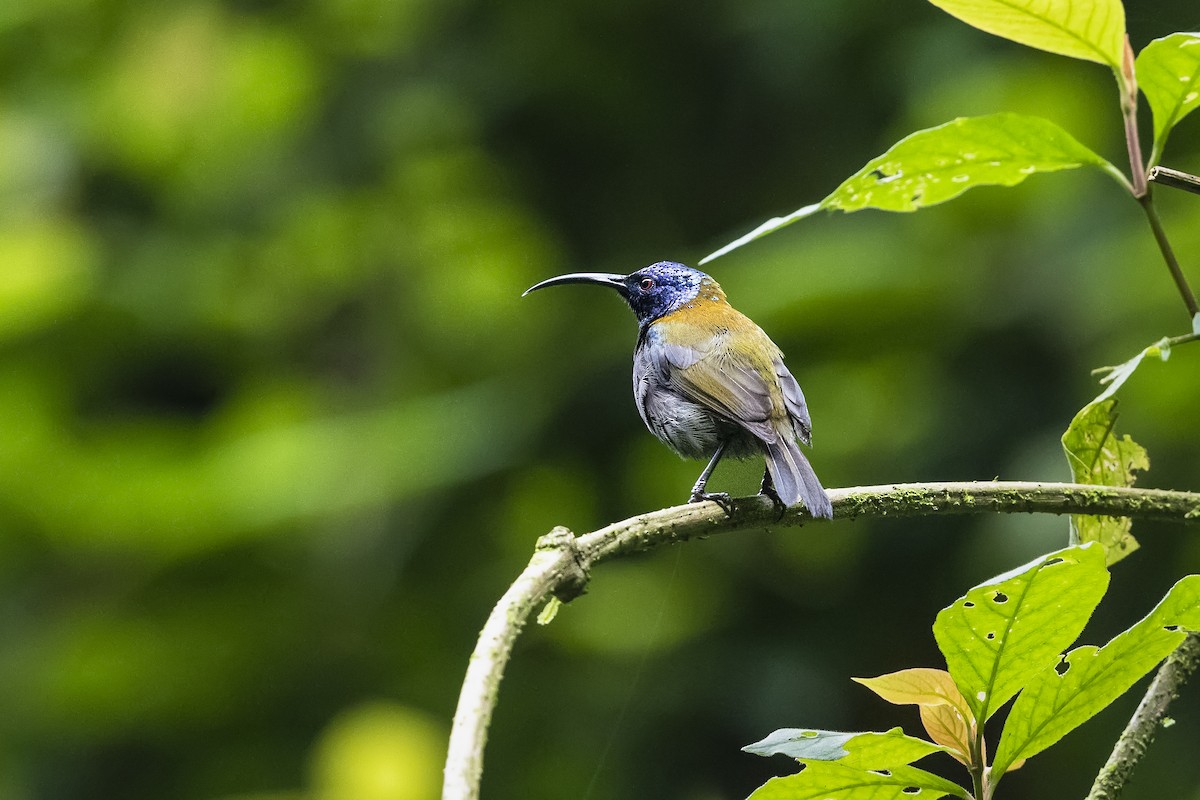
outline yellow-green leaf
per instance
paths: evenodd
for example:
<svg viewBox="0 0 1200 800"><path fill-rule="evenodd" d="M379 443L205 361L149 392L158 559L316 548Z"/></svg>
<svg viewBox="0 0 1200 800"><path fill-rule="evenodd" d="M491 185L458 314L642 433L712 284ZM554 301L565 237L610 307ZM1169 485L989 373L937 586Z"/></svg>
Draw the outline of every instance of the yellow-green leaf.
<svg viewBox="0 0 1200 800"><path fill-rule="evenodd" d="M949 705L920 705L919 710L922 723L927 733L934 742L946 748L948 753L957 760L966 765L970 764L971 741L973 737L972 727L959 709Z"/></svg>
<svg viewBox="0 0 1200 800"><path fill-rule="evenodd" d="M1123 57L1125 30L1125 16L1122 2L1116 0L929 0L936 6L974 27L1028 46L1058 54L1109 65L1119 73Z"/></svg>
<svg viewBox="0 0 1200 800"><path fill-rule="evenodd" d="M1146 450L1127 436L1121 437L1114 432L1117 399L1110 397L1084 407L1075 417L1061 439L1075 482L1092 485L1109 486L1132 486L1136 479L1136 472L1150 468ZM1073 540L1082 543L1096 541L1104 546L1107 560L1110 565L1137 549L1138 544L1131 533L1130 518L1072 515L1071 520Z"/></svg>
<svg viewBox="0 0 1200 800"><path fill-rule="evenodd" d="M948 672L940 669L912 668L872 678L851 678L855 681L867 687L892 704L913 704L925 706L949 705L969 714L968 705Z"/></svg>
<svg viewBox="0 0 1200 800"><path fill-rule="evenodd" d="M975 721L968 704L949 673L944 670L924 668L911 668L873 678L852 678L889 702L896 704L915 704L919 706L923 725L933 741L946 748L950 755L966 765L970 749L971 731Z"/></svg>

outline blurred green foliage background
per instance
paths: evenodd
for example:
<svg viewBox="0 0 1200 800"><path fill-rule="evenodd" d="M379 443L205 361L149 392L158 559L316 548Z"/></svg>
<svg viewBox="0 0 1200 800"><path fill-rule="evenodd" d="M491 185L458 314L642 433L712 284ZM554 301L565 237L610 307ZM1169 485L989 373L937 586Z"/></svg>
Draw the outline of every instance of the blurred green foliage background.
<svg viewBox="0 0 1200 800"><path fill-rule="evenodd" d="M1103 68L1023 49L967 28L921 0L485 2L466 0L8 0L0 5L0 798L422 800L438 795L445 738L468 654L488 610L527 560L536 537L558 523L579 531L683 500L701 465L681 462L642 429L628 387L634 324L615 296L583 288L519 298L532 282L568 270L628 271L663 257L691 262L766 218L818 199L905 133L964 115L1009 110L1048 116L1119 165L1124 153L1113 81ZM522 638L502 691L485 765L487 798L740 798L789 764L742 754L738 748L782 726L918 731L915 711L887 707L848 678L938 662L929 628L936 612L976 582L1066 542L1065 519L1017 517L829 524L701 542L598 569L589 594ZM1090 373L1188 325L1138 208L1097 171L1035 177L1014 190L984 189L915 216L860 215L813 218L710 265L732 299L783 346L814 410L817 470L829 486L940 479L1066 479L1058 435L1096 389ZM1123 391L1121 427L1151 451L1146 486L1199 488L1196 345L1142 371ZM1146 525L1085 639L1097 643L1141 616L1179 575L1200 569L1200 540L1177 527ZM1004 783L1006 798L1082 796L1136 701L1134 694ZM1125 796L1200 798L1200 691L1190 691ZM1164 219L1194 283L1200 282L1200 199L1160 191ZM1127 2L1133 44L1200 24L1193 2ZM1200 124L1189 119L1172 138L1165 164L1200 173ZM712 486L754 492L758 465L721 468Z"/></svg>

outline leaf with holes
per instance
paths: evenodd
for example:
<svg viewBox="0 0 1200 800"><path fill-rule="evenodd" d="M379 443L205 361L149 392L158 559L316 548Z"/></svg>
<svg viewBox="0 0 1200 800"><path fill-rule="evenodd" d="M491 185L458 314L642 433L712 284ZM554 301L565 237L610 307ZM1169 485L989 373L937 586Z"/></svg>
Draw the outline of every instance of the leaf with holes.
<svg viewBox="0 0 1200 800"><path fill-rule="evenodd" d="M887 769L911 763L935 752L942 752L944 748L918 738L908 736L898 727L883 733L871 732L853 733L793 728L777 730L762 740L742 748L746 752L762 756L783 755L802 761L837 761L846 766L867 770Z"/></svg>
<svg viewBox="0 0 1200 800"><path fill-rule="evenodd" d="M934 800L948 795L969 800L970 796L963 788L945 779L915 767L901 766L889 770L871 771L846 766L840 763L815 761L807 763L799 774L773 778L754 792L748 800Z"/></svg>
<svg viewBox="0 0 1200 800"><path fill-rule="evenodd" d="M821 203L821 207L849 212L869 208L908 212L950 200L971 188L987 185L1013 186L1025 180L1029 175L1088 166L1115 168L1054 123L1041 118L1008 113L960 118L940 126L911 134L858 171Z"/></svg>
<svg viewBox="0 0 1200 800"><path fill-rule="evenodd" d="M1154 40L1141 51L1136 60L1136 70L1139 86L1149 102L1154 120L1154 147L1156 153L1161 153L1171 129L1185 116L1200 106L1200 33L1174 33L1169 36Z"/></svg>
<svg viewBox="0 0 1200 800"><path fill-rule="evenodd" d="M896 704L915 704L919 706L922 723L933 741L946 748L949 754L965 764L969 763L970 742L974 716L950 674L944 670L921 668L912 668L873 678L853 678L887 701Z"/></svg>
<svg viewBox="0 0 1200 800"><path fill-rule="evenodd" d="M1119 437L1114 431L1117 399L1110 398L1087 405L1076 415L1061 439L1075 482L1092 485L1109 486L1132 486L1136 479L1136 471L1150 468L1147 451L1127 436ZM1094 541L1103 545L1110 565L1137 549L1138 543L1131 533L1132 521L1126 517L1108 517L1084 515L1071 515L1073 540L1082 543Z"/></svg>
<svg viewBox="0 0 1200 800"><path fill-rule="evenodd" d="M1035 675L1055 663L1060 653L1076 639L1107 589L1109 579L1103 548L1093 544L1059 550L976 587L937 615L933 630L938 646L946 658L949 670L980 725Z"/></svg>
<svg viewBox="0 0 1200 800"><path fill-rule="evenodd" d="M1089 0L1085 3L1074 0L930 0L933 4L974 27L1028 46L1058 54L1105 64L1119 72L1122 62L1125 33L1124 9L1120 0Z"/></svg>
<svg viewBox="0 0 1200 800"><path fill-rule="evenodd" d="M1200 574L1181 579L1149 615L1103 647L1086 646L1073 649L1057 664L1039 673L1021 693L1007 719L993 765L995 779L1016 762L1040 753L1114 701L1178 646L1186 636L1185 631L1200 631Z"/></svg>
<svg viewBox="0 0 1200 800"><path fill-rule="evenodd" d="M700 265L822 210L856 211L869 208L907 213L953 199L973 187L991 185L1014 186L1033 174L1095 165L1123 182L1118 170L1053 123L1042 118L1004 113L986 116L957 119L943 125L913 133L864 166L819 203L807 205L786 216L773 218L702 259Z"/></svg>

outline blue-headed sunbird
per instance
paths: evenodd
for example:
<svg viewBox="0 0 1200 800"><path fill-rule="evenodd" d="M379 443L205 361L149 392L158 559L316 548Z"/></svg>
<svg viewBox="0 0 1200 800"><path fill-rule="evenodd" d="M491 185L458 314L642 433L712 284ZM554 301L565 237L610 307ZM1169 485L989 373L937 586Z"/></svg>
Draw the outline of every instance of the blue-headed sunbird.
<svg viewBox="0 0 1200 800"><path fill-rule="evenodd" d="M649 431L682 457L710 459L691 491L690 501L714 500L728 512L733 508L728 494L705 492L706 483L723 455L743 458L756 454L765 455L766 465L761 491L780 507L802 502L813 517L832 518L832 504L796 440L811 444L811 418L800 386L784 364L782 353L761 328L729 304L723 291L709 275L678 263L663 260L627 275L600 273L574 273L551 278L532 286L525 294L545 287L571 283L589 283L612 287L629 303L640 325L634 358L633 382L636 405Z"/></svg>

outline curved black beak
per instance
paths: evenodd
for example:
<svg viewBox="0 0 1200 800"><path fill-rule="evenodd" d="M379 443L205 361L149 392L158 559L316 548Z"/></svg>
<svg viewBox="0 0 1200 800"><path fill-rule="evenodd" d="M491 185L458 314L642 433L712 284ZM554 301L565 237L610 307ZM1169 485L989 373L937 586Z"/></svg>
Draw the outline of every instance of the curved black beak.
<svg viewBox="0 0 1200 800"><path fill-rule="evenodd" d="M525 296L534 291L551 286L574 283L588 283L606 286L615 289L624 297L628 297L628 289L625 282L626 276L617 274L601 273L572 273L551 278L538 283L526 290L521 296Z"/></svg>

